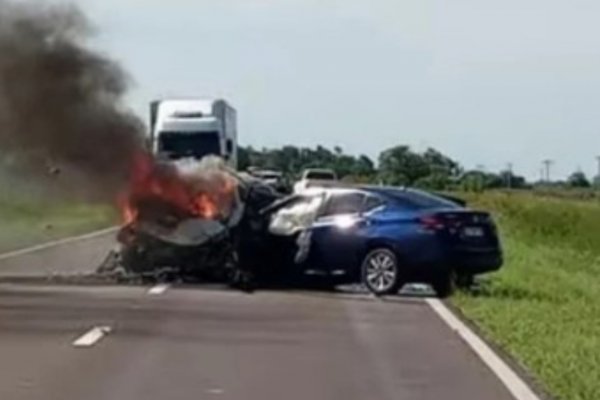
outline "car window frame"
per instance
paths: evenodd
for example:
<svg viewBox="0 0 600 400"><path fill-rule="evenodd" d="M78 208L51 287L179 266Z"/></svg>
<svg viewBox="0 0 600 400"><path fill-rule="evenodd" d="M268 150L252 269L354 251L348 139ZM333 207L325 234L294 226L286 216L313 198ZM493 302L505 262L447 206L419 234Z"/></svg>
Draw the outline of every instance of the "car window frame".
<svg viewBox="0 0 600 400"><path fill-rule="evenodd" d="M377 194L367 192L364 200L361 212L362 215L369 215L387 206L387 202L385 198ZM369 209L366 208L369 199L375 199L379 201L379 205L376 206Z"/></svg>

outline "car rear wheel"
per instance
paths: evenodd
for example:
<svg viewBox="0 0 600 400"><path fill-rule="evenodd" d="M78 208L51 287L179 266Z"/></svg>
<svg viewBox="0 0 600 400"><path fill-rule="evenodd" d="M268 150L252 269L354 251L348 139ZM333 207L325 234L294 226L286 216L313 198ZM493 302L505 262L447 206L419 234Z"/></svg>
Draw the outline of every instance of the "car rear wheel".
<svg viewBox="0 0 600 400"><path fill-rule="evenodd" d="M378 248L369 252L362 263L362 280L367 289L376 295L382 295L396 293L400 287L400 267L396 255L390 250L386 248Z"/></svg>

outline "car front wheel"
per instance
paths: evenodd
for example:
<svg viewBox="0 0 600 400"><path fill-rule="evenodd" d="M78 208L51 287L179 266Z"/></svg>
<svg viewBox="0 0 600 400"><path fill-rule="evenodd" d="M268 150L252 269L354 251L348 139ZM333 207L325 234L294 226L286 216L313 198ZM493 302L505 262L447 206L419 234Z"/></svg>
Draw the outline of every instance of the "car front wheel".
<svg viewBox="0 0 600 400"><path fill-rule="evenodd" d="M378 248L369 252L362 263L362 281L366 288L374 294L379 296L398 292L401 283L400 278L400 267L396 255L390 250L386 248Z"/></svg>

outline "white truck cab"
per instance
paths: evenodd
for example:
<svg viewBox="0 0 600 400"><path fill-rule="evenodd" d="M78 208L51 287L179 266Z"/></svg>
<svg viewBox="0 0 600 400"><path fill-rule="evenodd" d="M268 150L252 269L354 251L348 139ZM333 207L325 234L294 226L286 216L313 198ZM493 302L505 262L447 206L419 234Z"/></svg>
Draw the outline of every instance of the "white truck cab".
<svg viewBox="0 0 600 400"><path fill-rule="evenodd" d="M217 99L200 99L178 100L154 100L150 106L150 144L152 152L160 158L175 160L185 158L200 159L208 155L220 156L233 168L237 168L237 119L236 110L223 100Z"/></svg>

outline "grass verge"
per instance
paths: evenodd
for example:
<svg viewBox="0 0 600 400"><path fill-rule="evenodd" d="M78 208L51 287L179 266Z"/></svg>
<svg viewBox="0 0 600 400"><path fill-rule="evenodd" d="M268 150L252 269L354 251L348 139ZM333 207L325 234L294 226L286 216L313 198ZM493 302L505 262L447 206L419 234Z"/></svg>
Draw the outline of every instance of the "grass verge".
<svg viewBox="0 0 600 400"><path fill-rule="evenodd" d="M116 222L116 214L111 207L101 205L52 203L40 202L33 199L22 199L6 196L0 198L0 252L5 252L73 235L81 234L108 227Z"/></svg>
<svg viewBox="0 0 600 400"><path fill-rule="evenodd" d="M600 202L552 199L522 194L488 193L469 197L472 206L493 211L499 223L505 249L506 263L502 271L496 274L479 293L459 293L453 299L454 304L470 319L477 323L485 333L534 374L539 379L546 390L560 399L579 400L600 400L600 288Z"/></svg>

